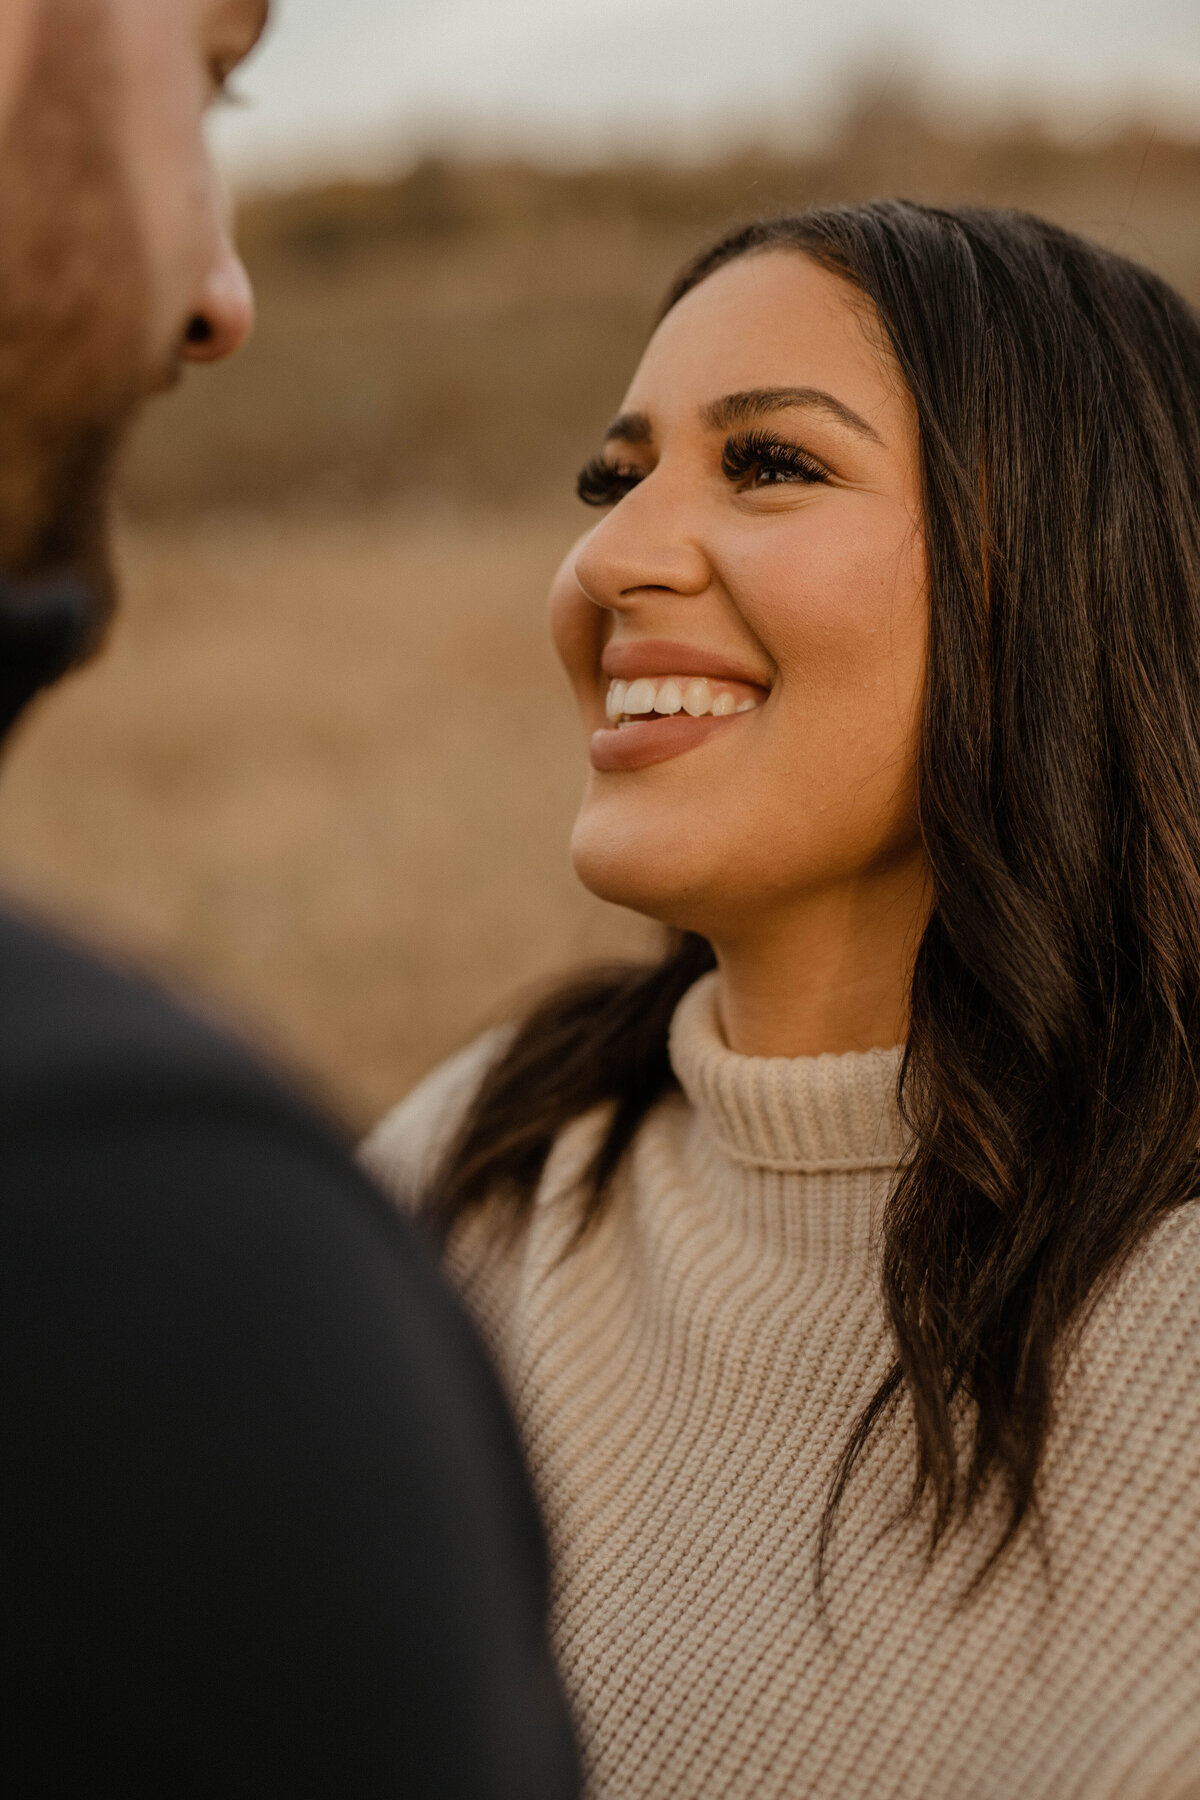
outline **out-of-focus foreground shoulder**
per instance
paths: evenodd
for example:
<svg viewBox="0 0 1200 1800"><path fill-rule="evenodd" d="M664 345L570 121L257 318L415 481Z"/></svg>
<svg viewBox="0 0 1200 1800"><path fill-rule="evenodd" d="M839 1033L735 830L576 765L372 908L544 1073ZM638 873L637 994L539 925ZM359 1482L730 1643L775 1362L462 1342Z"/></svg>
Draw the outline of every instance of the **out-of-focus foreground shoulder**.
<svg viewBox="0 0 1200 1800"><path fill-rule="evenodd" d="M434 1069L377 1123L358 1148L358 1161L403 1209L413 1208L462 1123L484 1077L512 1041L512 1026L504 1026L488 1031Z"/></svg>

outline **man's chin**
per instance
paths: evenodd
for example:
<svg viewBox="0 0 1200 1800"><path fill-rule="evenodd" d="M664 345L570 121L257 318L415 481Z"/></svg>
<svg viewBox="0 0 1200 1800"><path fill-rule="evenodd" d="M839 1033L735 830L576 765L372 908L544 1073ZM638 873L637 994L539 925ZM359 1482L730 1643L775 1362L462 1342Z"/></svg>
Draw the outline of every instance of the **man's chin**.
<svg viewBox="0 0 1200 1800"><path fill-rule="evenodd" d="M66 569L22 576L0 575L0 731L6 731L32 698L86 658L97 648L112 605L78 571Z"/></svg>
<svg viewBox="0 0 1200 1800"><path fill-rule="evenodd" d="M93 535L85 542L76 544L72 555L65 560L38 571L37 584L44 593L57 593L64 636L63 647L66 658L57 673L63 674L94 656L104 647L116 608L119 593L111 542L107 505L103 507Z"/></svg>
<svg viewBox="0 0 1200 1800"><path fill-rule="evenodd" d="M109 545L108 496L117 451L146 397L177 379L177 357L147 343L148 281L139 217L126 169L120 92L114 84L104 7L49 2L38 9L39 23L24 87L7 120L0 194L0 675L8 658L32 692L95 652L113 613L115 586Z"/></svg>
<svg viewBox="0 0 1200 1800"><path fill-rule="evenodd" d="M22 554L0 558L0 662L11 672L0 698L0 729L7 725L25 699L95 654L103 645L115 608L117 588L111 544L108 457L80 487L65 474Z"/></svg>

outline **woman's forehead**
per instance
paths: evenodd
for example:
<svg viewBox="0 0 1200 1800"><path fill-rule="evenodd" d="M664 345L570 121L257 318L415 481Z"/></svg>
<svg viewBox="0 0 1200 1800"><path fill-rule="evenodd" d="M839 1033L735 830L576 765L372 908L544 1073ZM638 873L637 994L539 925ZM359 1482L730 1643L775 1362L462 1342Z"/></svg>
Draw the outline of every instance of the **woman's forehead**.
<svg viewBox="0 0 1200 1800"><path fill-rule="evenodd" d="M833 394L850 410L870 420L889 415L895 425L912 420L912 400L885 343L873 307L859 289L797 250L769 250L743 256L721 267L685 295L658 325L626 394L621 412L656 417L707 412L725 395L773 389L810 389Z"/></svg>

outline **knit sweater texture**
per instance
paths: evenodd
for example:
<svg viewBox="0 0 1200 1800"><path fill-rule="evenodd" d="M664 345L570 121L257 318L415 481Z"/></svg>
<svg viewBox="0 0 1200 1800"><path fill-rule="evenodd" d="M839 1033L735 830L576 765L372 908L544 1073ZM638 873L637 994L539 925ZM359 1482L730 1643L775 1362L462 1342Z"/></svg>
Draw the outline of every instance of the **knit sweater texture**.
<svg viewBox="0 0 1200 1800"><path fill-rule="evenodd" d="M646 1119L601 1222L574 1249L579 1175L605 1119L589 1114L561 1134L528 1219L514 1234L502 1209L484 1210L457 1227L447 1253L449 1271L493 1352L514 1408L549 1532L554 1570L553 1637L583 1743L590 1800L1190 1800L1200 1796L1200 1205L1186 1205L1156 1230L1096 1307L1064 1371L1041 1491L1041 1532L1026 1529L978 1592L966 1593L994 1542L1001 1511L990 1501L928 1561L928 1515L903 1521L915 1450L903 1407L872 1443L837 1515L822 1611L814 1592L814 1550L832 1476L855 1419L890 1364L890 1342L879 1291L879 1219L904 1141L894 1099L898 1051L784 1060L742 1057L724 1044L711 975L687 993L673 1021L671 1055L681 1087ZM500 1040L492 1035L434 1073L371 1135L363 1160L403 1200L427 1181Z"/></svg>

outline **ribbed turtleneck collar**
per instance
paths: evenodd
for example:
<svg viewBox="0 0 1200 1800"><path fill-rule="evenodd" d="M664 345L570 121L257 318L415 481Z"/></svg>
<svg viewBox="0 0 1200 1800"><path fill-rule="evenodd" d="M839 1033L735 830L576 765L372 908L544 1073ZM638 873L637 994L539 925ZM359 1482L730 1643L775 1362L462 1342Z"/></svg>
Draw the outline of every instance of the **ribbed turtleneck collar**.
<svg viewBox="0 0 1200 1800"><path fill-rule="evenodd" d="M799 1173L895 1167L906 1139L894 1100L901 1049L797 1058L764 1058L741 1055L729 1049L723 1038L716 1004L718 976L714 971L695 983L678 1006L671 1026L670 1059L686 1096L717 1144L738 1164Z"/></svg>

